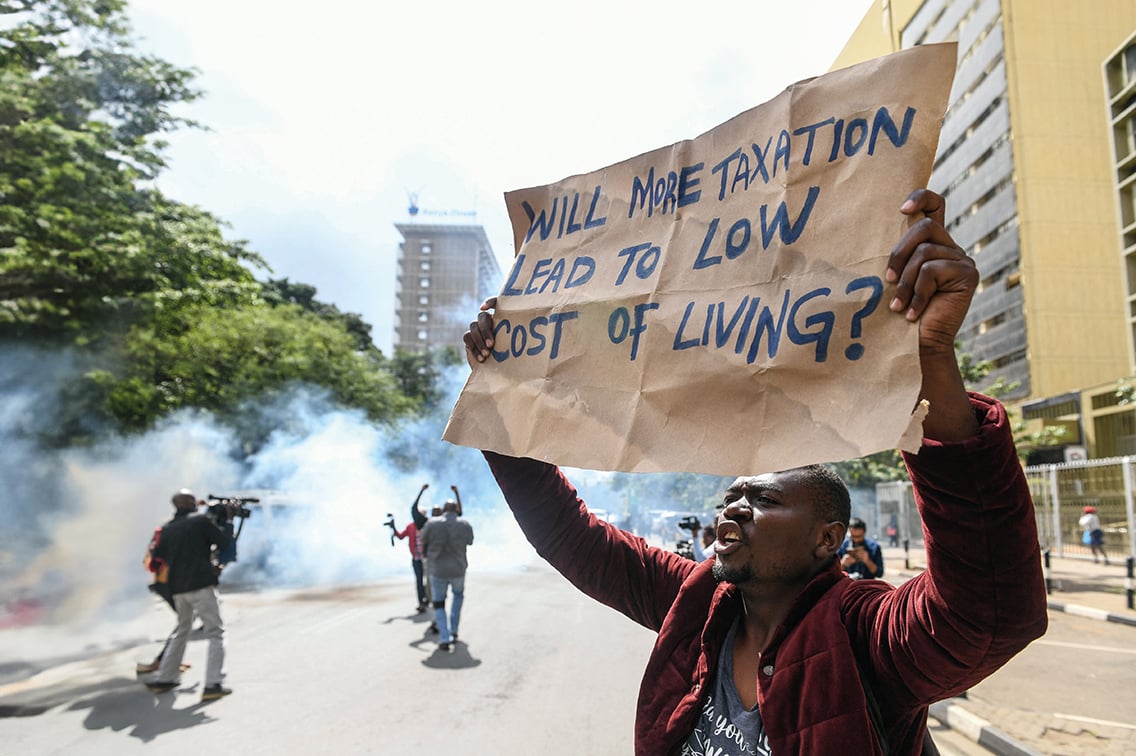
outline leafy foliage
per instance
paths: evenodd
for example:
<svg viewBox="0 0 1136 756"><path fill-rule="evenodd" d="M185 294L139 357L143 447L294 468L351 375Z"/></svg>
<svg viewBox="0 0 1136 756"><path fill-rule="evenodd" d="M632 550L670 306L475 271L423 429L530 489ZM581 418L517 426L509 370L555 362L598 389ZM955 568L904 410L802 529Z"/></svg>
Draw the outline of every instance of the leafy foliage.
<svg viewBox="0 0 1136 756"><path fill-rule="evenodd" d="M382 366L381 355L356 351L353 334L295 305L272 306L260 302L231 309L197 307L192 325L173 335L161 336L149 328L133 328L127 343L130 371L118 377L96 376L96 382L105 382L108 407L128 426L144 428L163 415L185 407L207 408L222 416L233 411L249 397L286 389L292 382L320 375L319 381L341 405L362 408L371 421L387 421L414 408L416 403L400 391L394 376Z"/></svg>
<svg viewBox="0 0 1136 756"><path fill-rule="evenodd" d="M206 210L173 201L150 184L164 167L162 134L195 123L174 114L176 109L197 99L192 73L134 49L123 0L0 0L0 339L73 348L86 371L83 379L65 391L66 412L58 427L58 443L73 443L104 419L123 429L142 430L170 412L191 407L229 413L250 397L269 396L300 381L324 387L337 402L363 410L372 421L387 421L418 408L430 398L429 373L419 373L410 393L401 364L398 375L370 339L370 326L357 315L317 301L315 287L282 279L260 283L254 274L268 266L241 241L226 240L222 223Z"/></svg>
<svg viewBox="0 0 1136 756"><path fill-rule="evenodd" d="M291 282L286 278L281 279L269 279L263 286L262 294L269 303L276 304L294 304L324 319L338 324L354 337L355 348L359 351L370 351L376 349L371 336L371 325L362 320L361 316L355 313L343 313L333 304L325 303L316 299L317 289L313 286L298 282Z"/></svg>

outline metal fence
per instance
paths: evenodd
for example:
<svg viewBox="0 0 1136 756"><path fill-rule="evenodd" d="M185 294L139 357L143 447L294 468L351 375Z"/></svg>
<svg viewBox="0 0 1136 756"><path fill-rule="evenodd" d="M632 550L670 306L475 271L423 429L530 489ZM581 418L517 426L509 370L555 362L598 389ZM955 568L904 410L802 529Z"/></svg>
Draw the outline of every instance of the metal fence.
<svg viewBox="0 0 1136 756"><path fill-rule="evenodd" d="M1091 549L1082 543L1082 530L1077 523L1086 506L1094 506L1104 532L1106 551L1111 559L1122 562L1126 556L1136 556L1134 501L1136 497L1136 457L1124 457L1032 466L1024 469L1034 501L1041 545L1057 557L1091 557ZM914 544L922 540L921 523L908 480L877 484L876 490L878 522L887 522L894 516L899 528L900 538Z"/></svg>
<svg viewBox="0 0 1136 756"><path fill-rule="evenodd" d="M1090 547L1082 543L1082 531L1077 523L1087 505L1095 507L1103 531L1106 553L1121 561L1127 556L1136 556L1133 539L1135 516L1134 468L1136 457L1123 457L1027 467L1026 472L1036 508L1040 542L1057 556L1090 556Z"/></svg>
<svg viewBox="0 0 1136 756"><path fill-rule="evenodd" d="M888 522L894 523L898 530L898 538L901 544L922 545L921 519L913 498L911 481L893 481L876 485L876 522L882 526L876 532L881 532Z"/></svg>

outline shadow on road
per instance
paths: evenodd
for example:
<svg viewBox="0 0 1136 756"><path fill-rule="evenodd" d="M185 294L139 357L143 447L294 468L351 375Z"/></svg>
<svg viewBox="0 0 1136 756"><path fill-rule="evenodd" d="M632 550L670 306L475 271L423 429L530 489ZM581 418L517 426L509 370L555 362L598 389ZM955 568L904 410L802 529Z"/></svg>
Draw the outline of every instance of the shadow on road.
<svg viewBox="0 0 1136 756"><path fill-rule="evenodd" d="M466 644L460 641L455 641L452 651L448 652L435 648L434 652L422 661L423 666L438 669L463 669L476 667L481 664L481 660L472 657Z"/></svg>
<svg viewBox="0 0 1136 756"><path fill-rule="evenodd" d="M393 615L384 620L382 624L389 625L399 621L408 621L416 624L420 624L426 622L432 622L434 615L432 611L425 611L402 615Z"/></svg>
<svg viewBox="0 0 1136 756"><path fill-rule="evenodd" d="M115 690L106 691L77 701L68 708L77 711L90 709L83 723L87 730L109 729L118 732L127 731L128 735L149 743L158 736L172 731L189 728L213 720L203 710L205 704L198 702L191 706L179 709L173 708L177 697L172 694L155 695L133 680L127 690L118 684Z"/></svg>

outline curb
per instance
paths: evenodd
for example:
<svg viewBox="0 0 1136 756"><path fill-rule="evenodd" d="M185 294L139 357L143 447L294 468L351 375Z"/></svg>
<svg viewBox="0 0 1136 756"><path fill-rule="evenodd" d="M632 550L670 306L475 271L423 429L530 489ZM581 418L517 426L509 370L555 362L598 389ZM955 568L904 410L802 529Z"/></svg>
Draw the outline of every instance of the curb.
<svg viewBox="0 0 1136 756"><path fill-rule="evenodd" d="M1068 604L1051 600L1047 602L1048 609L1073 615L1136 627L1136 618L1112 613L1100 609L1074 604Z"/></svg>
<svg viewBox="0 0 1136 756"><path fill-rule="evenodd" d="M1041 752L1033 749L1017 741L985 720L969 712L957 702L964 700L956 698L937 702L929 706L929 715L945 726L967 737L976 743L1001 756L1045 756Z"/></svg>

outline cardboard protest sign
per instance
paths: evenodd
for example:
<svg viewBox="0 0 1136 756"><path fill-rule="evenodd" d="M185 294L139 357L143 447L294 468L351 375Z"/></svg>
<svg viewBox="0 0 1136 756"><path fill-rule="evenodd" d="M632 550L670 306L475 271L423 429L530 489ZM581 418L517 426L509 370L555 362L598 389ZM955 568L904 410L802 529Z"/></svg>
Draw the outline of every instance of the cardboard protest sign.
<svg viewBox="0 0 1136 756"><path fill-rule="evenodd" d="M497 302L493 358L475 367L451 415L444 439L459 444L581 468L630 471L687 471L729 475L779 470L809 463L849 459L891 448L918 449L922 426L912 415L920 384L916 326L888 310L893 288L883 282L887 256L911 221L898 212L907 195L927 182L954 73L956 46L949 44L918 47L792 85L779 96L699 136L590 173L506 194L517 254Z"/></svg>

